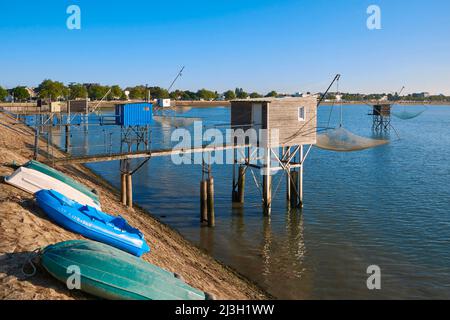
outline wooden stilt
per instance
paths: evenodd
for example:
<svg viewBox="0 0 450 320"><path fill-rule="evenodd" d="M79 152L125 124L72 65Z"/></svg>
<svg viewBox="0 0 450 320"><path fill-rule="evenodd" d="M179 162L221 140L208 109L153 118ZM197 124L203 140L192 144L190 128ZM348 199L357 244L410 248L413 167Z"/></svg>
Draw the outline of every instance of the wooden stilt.
<svg viewBox="0 0 450 320"><path fill-rule="evenodd" d="M233 149L233 161L232 180L232 202L237 202L236 181L236 171L237 157L237 153L236 149Z"/></svg>
<svg viewBox="0 0 450 320"><path fill-rule="evenodd" d="M271 152L269 148L268 147L265 151L265 156L263 176L263 204L266 212L270 212L271 202L271 159L270 152Z"/></svg>
<svg viewBox="0 0 450 320"><path fill-rule="evenodd" d="M126 174L126 194L127 192L126 200L127 206L130 208L132 208L133 204L132 191L132 175L130 174Z"/></svg>
<svg viewBox="0 0 450 320"><path fill-rule="evenodd" d="M208 181L206 180L202 180L200 184L200 222L207 222L208 220Z"/></svg>
<svg viewBox="0 0 450 320"><path fill-rule="evenodd" d="M286 183L286 198L289 202L291 199L291 178L290 173L291 175L291 171L290 169L288 164L288 166L287 176ZM286 159L289 159L290 155L290 147L286 147Z"/></svg>
<svg viewBox="0 0 450 320"><path fill-rule="evenodd" d="M68 152L70 147L70 126L71 125L67 124L65 126L65 151Z"/></svg>
<svg viewBox="0 0 450 320"><path fill-rule="evenodd" d="M240 166L239 168L238 187L236 202L243 204L244 203L244 199L245 181L245 173L246 171L245 166Z"/></svg>
<svg viewBox="0 0 450 320"><path fill-rule="evenodd" d="M298 205L298 189L296 185L298 180L298 172L294 170L290 172L290 173L292 180L290 184L290 189L291 197L290 201L291 203L291 207L297 207Z"/></svg>
<svg viewBox="0 0 450 320"><path fill-rule="evenodd" d="M214 181L213 177L210 177L208 181L207 194L207 209L208 226L210 227L214 227L215 225L215 221L214 200Z"/></svg>
<svg viewBox="0 0 450 320"><path fill-rule="evenodd" d="M34 148L34 152L33 159L36 160L38 159L39 147L39 126L37 123L35 131Z"/></svg>
<svg viewBox="0 0 450 320"><path fill-rule="evenodd" d="M301 165L299 169L298 180L298 207L303 207L303 160L304 154L303 145L301 145L300 149L299 153L300 152L299 156Z"/></svg>
<svg viewBox="0 0 450 320"><path fill-rule="evenodd" d="M121 201L123 205L127 205L127 198L126 183L127 178L125 173L121 173Z"/></svg>

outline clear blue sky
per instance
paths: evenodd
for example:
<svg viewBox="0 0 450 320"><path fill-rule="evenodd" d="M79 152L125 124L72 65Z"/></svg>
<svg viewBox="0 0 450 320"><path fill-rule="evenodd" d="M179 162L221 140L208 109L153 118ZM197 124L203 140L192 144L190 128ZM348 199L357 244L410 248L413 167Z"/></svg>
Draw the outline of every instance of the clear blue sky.
<svg viewBox="0 0 450 320"><path fill-rule="evenodd" d="M393 92L405 85L408 92L421 91L450 94L450 0L306 0L302 1L274 0L224 0L192 1L180 0L104 1L100 0L68 1L63 0L35 1L2 1L0 9L0 85L8 87L19 85L35 86L45 78L69 82L97 82L124 86L140 84L159 85L166 88L182 65L186 66L185 73L175 86L180 89L207 88L220 91L241 86L246 90L265 92L274 89L280 92L315 91L323 90L336 72L342 74L341 87L342 91L367 92L378 91ZM369 31L366 26L366 9L371 4L380 5L382 15L382 30ZM81 7L81 30L67 30L66 25L66 9L71 3Z"/></svg>

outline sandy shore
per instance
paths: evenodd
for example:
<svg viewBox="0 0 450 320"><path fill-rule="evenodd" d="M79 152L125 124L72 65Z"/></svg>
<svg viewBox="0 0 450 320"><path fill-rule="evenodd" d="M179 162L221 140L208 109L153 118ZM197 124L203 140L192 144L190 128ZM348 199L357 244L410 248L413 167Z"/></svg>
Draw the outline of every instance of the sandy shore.
<svg viewBox="0 0 450 320"><path fill-rule="evenodd" d="M3 182L3 177L9 175L14 171L13 164L22 164L31 159L34 136L32 130L4 114L0 113L0 277L0 299L88 299L93 298L80 292L69 291L64 285L53 278L40 268L35 276L28 278L23 275L21 269L29 253L35 249L58 242L73 239L81 239L82 237L60 227L48 220L43 212L36 206L32 196ZM139 208L128 209L120 203L117 191L82 165L66 165L58 169L91 188L95 188L99 192L103 210L109 213L121 214L133 225L143 232L152 249L151 253L144 255L143 259L168 270L182 275L188 284L215 295L220 299L264 299L269 298L263 291L232 270L224 266L187 241L178 233L161 223Z"/></svg>

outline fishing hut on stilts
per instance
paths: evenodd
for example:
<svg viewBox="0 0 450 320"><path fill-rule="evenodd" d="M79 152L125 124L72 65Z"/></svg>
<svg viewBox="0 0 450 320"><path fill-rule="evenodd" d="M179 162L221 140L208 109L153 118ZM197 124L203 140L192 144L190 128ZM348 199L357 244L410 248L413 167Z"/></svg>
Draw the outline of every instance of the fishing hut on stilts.
<svg viewBox="0 0 450 320"><path fill-rule="evenodd" d="M226 124L226 130L231 132L230 140L225 143L196 145L187 147L172 147L152 148L152 127L154 111L153 105L149 102L122 104L116 106L114 114L94 114L96 108L87 107L87 102L70 102L66 119L59 125L65 127L66 140L65 145L66 155L56 157L49 157L44 161L50 164L85 163L120 160L120 199L124 205L132 208L133 202L132 176L153 157L202 154L202 176L200 184L200 221L211 227L215 227L214 192L214 181L210 161L205 160L213 153L227 151L227 159L232 159L233 170L231 199L235 205L242 206L245 200L246 177L250 175L261 194L263 208L265 213L270 214L273 200L281 183L286 183L286 197L288 205L293 208L301 208L303 204L303 173L305 161L312 147L316 143L317 121L317 97L305 97L248 99L231 101L231 122ZM107 125L119 127L120 138L110 136L109 144L106 137L108 132L104 132L105 140L93 150L81 150L81 154L73 149L82 147L72 145L69 137L75 133L71 129L78 124L96 126L88 132L92 135L100 134L99 128ZM36 129L46 129L48 123L38 122ZM103 153L97 148L104 148ZM282 171L283 175L275 174ZM36 140L40 139L37 133Z"/></svg>
<svg viewBox="0 0 450 320"><path fill-rule="evenodd" d="M256 186L261 190L263 206L266 213L270 213L273 197L273 187L278 188L282 178L286 175L286 197L291 206L301 208L303 204L303 175L304 163L312 147L316 142L317 114L317 98L312 97L280 98L262 98L231 101L231 127L233 131L232 141L236 146L248 145L244 148L238 148L234 150L232 199L234 203L243 204L246 172L250 170ZM274 180L274 174L279 171L284 171L277 184ZM252 169L259 169L260 180L254 173Z"/></svg>
<svg viewBox="0 0 450 320"><path fill-rule="evenodd" d="M372 107L372 112L368 114L372 116L372 128L373 130L378 132L383 131L389 131L391 126L391 110L392 104L388 102L379 102L381 103L374 104Z"/></svg>

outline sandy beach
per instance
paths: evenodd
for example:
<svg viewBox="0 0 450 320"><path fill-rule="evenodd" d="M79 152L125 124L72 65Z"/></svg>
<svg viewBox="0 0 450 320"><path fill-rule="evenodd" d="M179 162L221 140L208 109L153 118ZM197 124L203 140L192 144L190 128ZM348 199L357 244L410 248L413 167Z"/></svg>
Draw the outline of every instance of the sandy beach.
<svg viewBox="0 0 450 320"><path fill-rule="evenodd" d="M39 267L35 276L27 277L22 274L22 266L31 251L54 243L82 237L60 227L47 219L45 215L36 205L31 195L3 182L3 177L10 175L14 170L14 164L20 165L32 158L34 135L31 129L0 112L0 280L0 299L90 299L94 298L79 292L71 291ZM150 214L139 208L128 209L120 203L117 191L82 165L68 165L55 167L90 188L95 188L99 193L103 210L108 213L120 214L127 219L129 223L143 232L152 250L149 254L144 254L143 259L165 269L178 273L192 286L213 294L219 299L265 299L269 296L256 286L229 268L223 265L184 239L180 234L153 218ZM41 140L42 148L44 144Z"/></svg>

